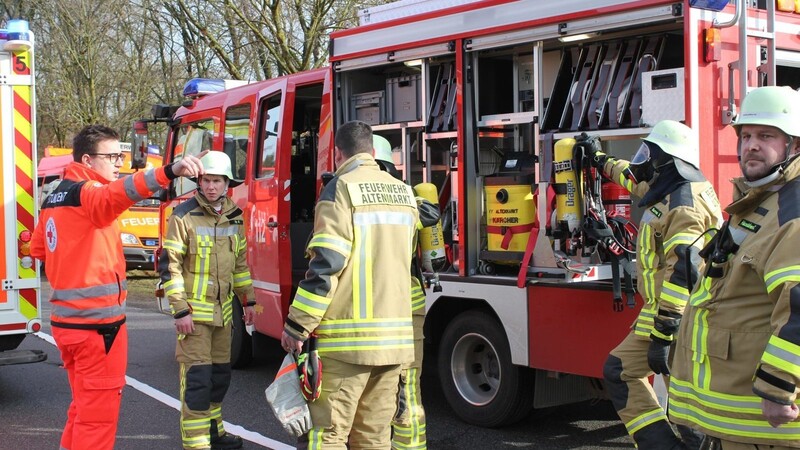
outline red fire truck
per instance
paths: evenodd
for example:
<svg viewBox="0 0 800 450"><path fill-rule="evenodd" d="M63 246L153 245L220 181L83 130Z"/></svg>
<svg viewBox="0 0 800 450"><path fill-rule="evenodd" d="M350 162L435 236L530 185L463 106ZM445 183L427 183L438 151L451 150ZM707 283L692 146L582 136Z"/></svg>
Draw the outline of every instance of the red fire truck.
<svg viewBox="0 0 800 450"><path fill-rule="evenodd" d="M253 336L279 337L288 305L307 266L304 254L323 173L333 171L332 138L337 126L353 118L365 121L392 144L394 161L408 183L431 182L438 188L447 260L428 275L426 334L428 357L435 357L442 388L455 413L466 422L493 427L519 420L531 409L587 399L598 394L603 363L610 349L624 337L642 301L615 303L616 265L592 244L561 225L580 218L588 196L559 151L581 132L601 136L605 153L630 158L652 126L663 118L683 121L696 130L702 169L726 204L732 195L727 180L739 174L734 131L728 127L746 90L759 85L800 85L800 14L778 10L772 2L712 0L563 0L558 2L489 0L463 3L407 0L361 12L361 26L331 34L330 67L228 89L209 87L210 80L194 80L185 87L190 101L179 108L158 107L154 119L172 122L165 156L169 162L209 148L229 154L242 185L231 190L233 199L246 212L250 262L257 295L257 317ZM191 195L195 186L189 180L176 180L163 210ZM234 347L234 362L241 365L249 359L248 335L239 329ZM619 208L620 193L607 190L606 205ZM622 205L635 224L643 211ZM146 120L136 124L142 142L146 141Z"/></svg>

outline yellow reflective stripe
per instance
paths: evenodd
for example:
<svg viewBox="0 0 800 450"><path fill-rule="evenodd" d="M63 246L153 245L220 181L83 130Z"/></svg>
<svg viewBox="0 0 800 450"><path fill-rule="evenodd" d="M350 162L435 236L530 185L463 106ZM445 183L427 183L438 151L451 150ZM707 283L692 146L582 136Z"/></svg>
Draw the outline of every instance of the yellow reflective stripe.
<svg viewBox="0 0 800 450"><path fill-rule="evenodd" d="M323 450L323 438L324 428L314 427L307 433L308 443L307 450Z"/></svg>
<svg viewBox="0 0 800 450"><path fill-rule="evenodd" d="M184 290L184 286L183 279L172 279L164 282L163 287L166 295L170 295L183 292Z"/></svg>
<svg viewBox="0 0 800 450"><path fill-rule="evenodd" d="M689 290L686 288L676 284L669 282L665 280L662 285L662 288L660 296L661 300L665 300L682 308L686 306L686 304L689 299Z"/></svg>
<svg viewBox="0 0 800 450"><path fill-rule="evenodd" d="M353 308L353 313L354 317L358 317L365 318L365 306L364 291L365 287L361 284L365 282L364 277L364 262L366 259L364 252L364 241L365 237L363 235L368 227L363 226L354 226L353 232L354 232L353 244L356 249L352 252L353 278L352 286L353 292L352 302Z"/></svg>
<svg viewBox="0 0 800 450"><path fill-rule="evenodd" d="M777 440L800 440L800 423L792 422L785 424L778 428L773 428L763 417L761 410L761 398L757 396L738 396L720 393L694 386L690 383L672 377L670 385L670 415L686 420L713 431L732 436L736 436ZM730 417L730 415L747 415L751 418ZM734 413L729 415L725 412Z"/></svg>
<svg viewBox="0 0 800 450"><path fill-rule="evenodd" d="M659 407L659 408L652 410L640 415L625 423L626 428L629 434L632 435L639 430L660 420L668 420L663 409Z"/></svg>
<svg viewBox="0 0 800 450"><path fill-rule="evenodd" d="M383 351L390 350L414 349L413 337L393 336L370 336L368 337L328 338L318 337L318 352L323 353L349 351L353 352L379 350Z"/></svg>
<svg viewBox="0 0 800 450"><path fill-rule="evenodd" d="M164 239L163 244L163 248L165 249L174 251L182 255L186 253L188 247L182 242L169 239Z"/></svg>
<svg viewBox="0 0 800 450"><path fill-rule="evenodd" d="M361 294L364 308L360 317L370 319L374 317L373 276L373 264L363 264L363 277L364 287ZM368 255L373 255L373 240L371 237L371 228L366 228L364 234L364 240L363 244L364 252L364 257L363 261L368 261Z"/></svg>
<svg viewBox="0 0 800 450"><path fill-rule="evenodd" d="M706 356L708 344L707 342L708 336L708 324L707 320L708 314L708 310L701 309L696 312L694 323L694 332L691 337L692 361L692 375L694 383L704 389L709 389L711 382L711 368L710 359Z"/></svg>
<svg viewBox="0 0 800 450"><path fill-rule="evenodd" d="M671 251L673 247L674 247L680 244L684 244L689 245L697 239L698 235L689 233L677 233L664 243L664 252L665 254ZM700 245L700 240L694 245L696 246Z"/></svg>
<svg viewBox="0 0 800 450"><path fill-rule="evenodd" d="M630 192L632 191L634 186L632 181L625 176L624 173L625 169L629 166L625 166L620 174L619 174L617 182L627 190Z"/></svg>
<svg viewBox="0 0 800 450"><path fill-rule="evenodd" d="M712 282L711 278L703 278L702 282L700 283L698 288L691 294L689 300L689 304L693 306L698 306L707 301L711 299L710 291L711 283Z"/></svg>
<svg viewBox="0 0 800 450"><path fill-rule="evenodd" d="M638 316L634 328L634 333L640 336L649 337L654 328L653 320L656 315L657 306L655 301L650 300L645 303Z"/></svg>
<svg viewBox="0 0 800 450"><path fill-rule="evenodd" d="M639 255L642 268L642 279L644 286L644 292L647 299L657 299L656 293L655 278L656 266L655 262L656 258L656 254L651 245L652 228L646 224L642 226L639 235Z"/></svg>
<svg viewBox="0 0 800 450"><path fill-rule="evenodd" d="M324 297L310 292L301 287L298 287L292 306L297 309L317 317L322 317L329 306L331 301L331 298Z"/></svg>
<svg viewBox="0 0 800 450"><path fill-rule="evenodd" d="M192 316L193 320L198 321L209 321L213 320L214 305L208 302L198 299L188 299L187 302L191 306L192 310Z"/></svg>
<svg viewBox="0 0 800 450"><path fill-rule="evenodd" d="M318 247L331 249L341 254L346 257L350 256L352 249L352 243L345 239L335 235L329 234L321 233L314 235L309 243L308 247Z"/></svg>
<svg viewBox="0 0 800 450"><path fill-rule="evenodd" d="M246 286L252 284L251 274L248 270L244 272L236 273L233 274L233 287L241 287Z"/></svg>
<svg viewBox="0 0 800 450"><path fill-rule="evenodd" d="M791 281L800 281L800 266L795 265L775 270L766 274L765 275L765 281L768 293L770 293L779 285Z"/></svg>
<svg viewBox="0 0 800 450"><path fill-rule="evenodd" d="M197 254L195 261L193 287L193 293L200 298L204 298L207 291L207 278L210 266L210 259L209 257L213 243L211 237L204 235L198 235L197 250L196 248Z"/></svg>
<svg viewBox="0 0 800 450"><path fill-rule="evenodd" d="M233 295L232 292L222 304L222 308L223 326L232 320L233 312L233 307L232 303Z"/></svg>
<svg viewBox="0 0 800 450"><path fill-rule="evenodd" d="M182 419L183 429L205 429L207 426L208 428L209 420L207 417L202 419Z"/></svg>
<svg viewBox="0 0 800 450"><path fill-rule="evenodd" d="M791 374L795 374L800 373L800 346L774 335L772 335L769 340L762 358L763 362Z"/></svg>
<svg viewBox="0 0 800 450"><path fill-rule="evenodd" d="M673 341L674 339L673 335L666 335L658 331L657 329L653 328L652 332L651 333L652 335L666 341Z"/></svg>

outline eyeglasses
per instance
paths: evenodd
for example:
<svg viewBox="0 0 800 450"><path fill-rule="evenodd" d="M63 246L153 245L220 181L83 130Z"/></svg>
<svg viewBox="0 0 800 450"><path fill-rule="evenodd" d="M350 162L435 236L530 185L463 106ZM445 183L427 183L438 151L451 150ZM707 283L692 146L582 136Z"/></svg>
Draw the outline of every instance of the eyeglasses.
<svg viewBox="0 0 800 450"><path fill-rule="evenodd" d="M88 155L101 157L106 158L113 164L117 162L121 162L125 160L125 153L88 153Z"/></svg>

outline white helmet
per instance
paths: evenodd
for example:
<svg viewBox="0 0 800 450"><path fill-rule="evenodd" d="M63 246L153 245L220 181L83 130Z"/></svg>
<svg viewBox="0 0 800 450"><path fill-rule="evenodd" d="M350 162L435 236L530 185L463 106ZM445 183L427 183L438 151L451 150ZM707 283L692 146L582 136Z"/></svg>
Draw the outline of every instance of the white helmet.
<svg viewBox="0 0 800 450"><path fill-rule="evenodd" d="M228 180L229 186L233 187L238 185L242 182L234 180L231 168L231 162L229 157L226 153L219 151L210 151L200 159L206 173L204 174L225 176Z"/></svg>
<svg viewBox="0 0 800 450"><path fill-rule="evenodd" d="M374 158L379 161L394 164L392 156L392 149L391 145L387 139L377 134L373 134L373 138Z"/></svg>
<svg viewBox="0 0 800 450"><path fill-rule="evenodd" d="M631 161L631 169L638 181L650 181L649 177L641 174L647 173L647 166L652 162L657 165L674 161L675 166L681 176L688 181L701 181L705 179L699 169L699 152L692 129L682 123L672 120L663 120L655 124L650 133L643 139L643 143ZM663 155L658 158L659 152L652 148L653 145L662 151ZM671 161L664 160L664 155L671 157ZM657 161L660 157L661 161Z"/></svg>

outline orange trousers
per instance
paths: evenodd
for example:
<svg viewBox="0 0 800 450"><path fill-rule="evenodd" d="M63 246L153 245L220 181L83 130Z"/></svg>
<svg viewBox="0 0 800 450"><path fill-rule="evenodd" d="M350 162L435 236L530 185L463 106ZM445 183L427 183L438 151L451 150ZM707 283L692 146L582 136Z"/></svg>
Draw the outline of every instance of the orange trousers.
<svg viewBox="0 0 800 450"><path fill-rule="evenodd" d="M110 450L114 448L122 391L125 384L128 340L126 325L122 323L107 353L106 348L109 337L101 334L96 330L71 329L52 326L52 333L59 349L64 366L67 372L72 395L72 401L67 412L67 419L62 435L60 447L65 450Z"/></svg>

